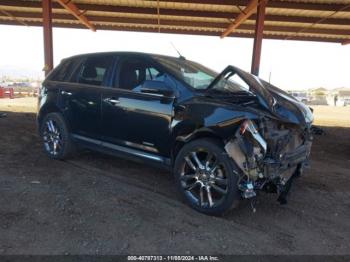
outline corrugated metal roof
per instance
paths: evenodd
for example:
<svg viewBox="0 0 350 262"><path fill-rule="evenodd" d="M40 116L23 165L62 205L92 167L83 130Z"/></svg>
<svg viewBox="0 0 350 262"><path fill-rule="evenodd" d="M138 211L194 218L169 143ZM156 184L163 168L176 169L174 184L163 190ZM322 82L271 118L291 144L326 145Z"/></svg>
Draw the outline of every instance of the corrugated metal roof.
<svg viewBox="0 0 350 262"><path fill-rule="evenodd" d="M72 0L88 19L97 29L142 31L149 32L181 33L219 36L238 15L248 2L248 0ZM350 40L350 0L270 0L267 5L264 34L265 38L342 42ZM0 24L26 24L30 26L40 26L42 22L41 14L42 10L40 0L0 0ZM59 4L53 3L53 25L61 27L85 28L80 22ZM230 36L254 37L255 14L249 18Z"/></svg>

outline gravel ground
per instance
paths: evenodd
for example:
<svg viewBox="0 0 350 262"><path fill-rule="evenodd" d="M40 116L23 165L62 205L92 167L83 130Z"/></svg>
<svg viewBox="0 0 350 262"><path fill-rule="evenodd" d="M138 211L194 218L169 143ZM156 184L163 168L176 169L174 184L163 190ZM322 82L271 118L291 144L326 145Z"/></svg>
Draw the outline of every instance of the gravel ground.
<svg viewBox="0 0 350 262"><path fill-rule="evenodd" d="M67 161L59 161L49 160L43 153L36 133L34 107L15 104L14 99L10 107L4 101L0 101L0 110L7 111L7 117L0 119L0 254L214 254L350 254L350 114L338 114L339 122L344 127L324 127L326 135L316 136L313 148L311 166L302 177L296 180L289 197L288 205L282 206L276 201L277 195L261 193L257 198L255 214L252 210L250 201L243 201L239 208L224 217L211 217L200 214L192 210L179 200L170 174L164 171L100 154L84 151ZM317 114L316 121L322 120L325 126L328 122Z"/></svg>

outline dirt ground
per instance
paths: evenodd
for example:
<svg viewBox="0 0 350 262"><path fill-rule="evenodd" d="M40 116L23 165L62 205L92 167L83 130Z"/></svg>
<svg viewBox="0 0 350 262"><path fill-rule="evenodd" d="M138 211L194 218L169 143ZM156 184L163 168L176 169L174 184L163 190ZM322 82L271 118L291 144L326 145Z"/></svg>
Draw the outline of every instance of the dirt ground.
<svg viewBox="0 0 350 262"><path fill-rule="evenodd" d="M350 107L314 107L316 123L325 127L326 135L315 137L311 165L304 175L295 181L289 199L288 205L282 206L276 201L277 195L261 193L257 198L256 213L252 212L250 201L243 201L239 208L224 217L211 217L200 214L192 210L179 200L171 176L166 172L131 162L91 152L83 152L68 161L49 160L42 151L36 131L35 118L36 103L34 98L13 99L0 99L0 111L6 111L7 116L0 119L0 254L214 254L350 254Z"/></svg>

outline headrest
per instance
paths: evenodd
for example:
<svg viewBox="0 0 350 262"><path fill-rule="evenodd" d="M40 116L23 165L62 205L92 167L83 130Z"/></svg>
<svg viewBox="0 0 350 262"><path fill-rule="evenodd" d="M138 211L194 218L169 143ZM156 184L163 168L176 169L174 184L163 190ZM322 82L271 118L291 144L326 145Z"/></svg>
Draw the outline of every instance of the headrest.
<svg viewBox="0 0 350 262"><path fill-rule="evenodd" d="M95 67L90 65L88 65L88 66L84 68L83 74L82 77L85 78L96 78L97 76L97 72Z"/></svg>

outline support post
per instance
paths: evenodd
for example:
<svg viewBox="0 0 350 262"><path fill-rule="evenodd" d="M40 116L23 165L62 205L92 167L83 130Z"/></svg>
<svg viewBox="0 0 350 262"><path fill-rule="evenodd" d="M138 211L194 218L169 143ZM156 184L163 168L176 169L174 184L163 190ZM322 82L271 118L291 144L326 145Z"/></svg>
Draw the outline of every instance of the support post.
<svg viewBox="0 0 350 262"><path fill-rule="evenodd" d="M266 2L268 1L262 0L261 0L258 6L257 13L255 29L255 33L253 51L251 69L251 73L257 76L259 75L260 63L262 45L265 16Z"/></svg>
<svg viewBox="0 0 350 262"><path fill-rule="evenodd" d="M42 0L43 18L43 26L44 48L44 65L45 77L53 68L53 48L52 27L52 1L50 0Z"/></svg>

